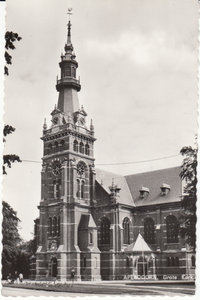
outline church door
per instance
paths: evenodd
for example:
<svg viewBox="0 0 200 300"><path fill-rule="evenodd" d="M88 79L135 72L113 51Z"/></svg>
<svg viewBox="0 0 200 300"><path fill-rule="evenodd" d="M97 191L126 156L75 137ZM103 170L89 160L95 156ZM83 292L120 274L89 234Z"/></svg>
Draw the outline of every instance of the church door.
<svg viewBox="0 0 200 300"><path fill-rule="evenodd" d="M138 259L138 275L140 276L144 275L147 275L147 259L146 261L145 257L140 256Z"/></svg>

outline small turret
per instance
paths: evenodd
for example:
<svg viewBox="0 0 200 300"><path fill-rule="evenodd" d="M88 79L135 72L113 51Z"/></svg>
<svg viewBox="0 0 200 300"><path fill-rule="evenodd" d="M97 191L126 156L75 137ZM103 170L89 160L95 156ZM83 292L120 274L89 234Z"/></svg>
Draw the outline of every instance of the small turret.
<svg viewBox="0 0 200 300"><path fill-rule="evenodd" d="M94 127L92 119L91 118L90 128L91 134L94 135Z"/></svg>

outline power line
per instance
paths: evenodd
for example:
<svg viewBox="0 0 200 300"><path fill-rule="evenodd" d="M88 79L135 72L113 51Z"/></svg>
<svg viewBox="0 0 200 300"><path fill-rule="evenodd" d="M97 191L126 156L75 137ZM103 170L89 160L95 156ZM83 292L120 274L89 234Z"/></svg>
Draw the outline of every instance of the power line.
<svg viewBox="0 0 200 300"><path fill-rule="evenodd" d="M99 166L112 165L122 165L135 164L149 162L161 160L167 159L180 156L180 154L176 154L176 155L167 156L153 159L145 160L136 161L126 162L122 162L106 163L98 163L94 165L98 166L97 165ZM40 164L43 162L31 160L23 160L21 161L25 162L40 163Z"/></svg>

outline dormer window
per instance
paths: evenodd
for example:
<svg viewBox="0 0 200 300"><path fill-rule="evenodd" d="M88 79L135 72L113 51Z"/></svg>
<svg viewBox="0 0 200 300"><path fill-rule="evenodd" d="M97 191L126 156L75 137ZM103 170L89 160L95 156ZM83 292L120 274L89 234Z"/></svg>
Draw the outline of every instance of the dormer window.
<svg viewBox="0 0 200 300"><path fill-rule="evenodd" d="M139 192L140 192L140 198L144 198L148 196L150 191L149 192L149 188L145 187L142 187Z"/></svg>
<svg viewBox="0 0 200 300"><path fill-rule="evenodd" d="M161 187L160 186L161 191L161 195L164 196L168 194L171 188L170 189L170 185L163 183Z"/></svg>

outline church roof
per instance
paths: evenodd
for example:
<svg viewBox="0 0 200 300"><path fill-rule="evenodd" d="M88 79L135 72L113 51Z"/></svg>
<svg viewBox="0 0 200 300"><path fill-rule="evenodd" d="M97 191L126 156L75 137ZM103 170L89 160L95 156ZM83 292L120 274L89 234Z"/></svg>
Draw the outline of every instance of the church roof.
<svg viewBox="0 0 200 300"><path fill-rule="evenodd" d="M129 189L128 185L124 176L106 171L101 169L95 168L96 174L96 180L108 194L110 194L110 190L109 188L112 184L112 182L120 188L122 188L121 189L119 193L118 201L116 202L122 203L128 205L135 206Z"/></svg>
<svg viewBox="0 0 200 300"><path fill-rule="evenodd" d="M152 250L148 245L140 233L139 233L137 238L136 241L131 244L126 248L125 249L124 251L127 252L152 252Z"/></svg>
<svg viewBox="0 0 200 300"><path fill-rule="evenodd" d="M110 189L108 188L112 185L112 181L116 185L121 189L119 193L118 202L123 204L135 206L142 206L159 204L177 202L181 201L182 189L182 183L179 175L181 170L181 167L174 167L165 169L124 176L96 168L96 181L100 184L107 194L110 194ZM167 194L162 194L161 188L167 188ZM143 197L141 197L141 191L145 192Z"/></svg>
<svg viewBox="0 0 200 300"><path fill-rule="evenodd" d="M127 182L133 199L136 206L152 205L154 204L169 203L176 202L181 200L180 196L182 195L182 183L179 175L181 170L181 167L174 167L170 168L132 175L125 176ZM142 198L140 196L140 191L142 186L148 187L149 191L148 195ZM170 188L169 192L165 195L161 195L161 186L169 186Z"/></svg>

